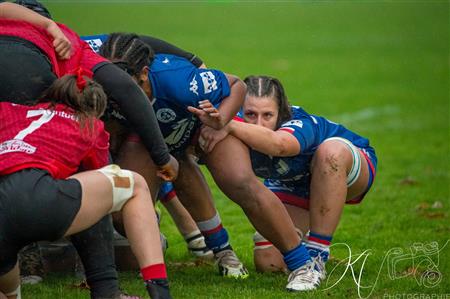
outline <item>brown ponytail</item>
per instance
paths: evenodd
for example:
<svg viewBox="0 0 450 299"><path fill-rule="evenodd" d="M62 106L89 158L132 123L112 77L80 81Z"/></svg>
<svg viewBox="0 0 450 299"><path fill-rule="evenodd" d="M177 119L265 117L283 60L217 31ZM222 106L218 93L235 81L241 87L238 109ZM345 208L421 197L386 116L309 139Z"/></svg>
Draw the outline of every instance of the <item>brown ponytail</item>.
<svg viewBox="0 0 450 299"><path fill-rule="evenodd" d="M81 90L77 85L77 75L66 75L54 81L52 85L46 90L40 99L41 102L50 102L53 107L57 104L63 104L73 109L82 129L87 125L92 131L94 119L102 116L106 108L107 97L100 85L86 76L82 76L86 82L84 87Z"/></svg>

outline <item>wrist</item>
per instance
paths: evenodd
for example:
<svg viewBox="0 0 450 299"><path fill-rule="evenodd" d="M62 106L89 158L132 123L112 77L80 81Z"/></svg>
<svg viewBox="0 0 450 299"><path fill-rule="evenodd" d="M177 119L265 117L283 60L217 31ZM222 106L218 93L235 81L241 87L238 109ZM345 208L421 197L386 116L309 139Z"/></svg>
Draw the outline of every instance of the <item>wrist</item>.
<svg viewBox="0 0 450 299"><path fill-rule="evenodd" d="M235 120L231 120L224 128L227 132L229 134L233 134L235 130L236 126L236 122L237 123Z"/></svg>
<svg viewBox="0 0 450 299"><path fill-rule="evenodd" d="M45 20L43 22L42 27L45 28L46 31L50 33L54 26L57 26L56 22L53 21L53 20L45 18Z"/></svg>

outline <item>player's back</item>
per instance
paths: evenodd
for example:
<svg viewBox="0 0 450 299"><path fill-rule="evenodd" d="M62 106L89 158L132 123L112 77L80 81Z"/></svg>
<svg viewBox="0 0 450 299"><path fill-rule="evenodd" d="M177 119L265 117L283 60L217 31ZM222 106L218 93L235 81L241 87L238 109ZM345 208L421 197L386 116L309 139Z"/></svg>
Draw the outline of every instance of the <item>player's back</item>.
<svg viewBox="0 0 450 299"><path fill-rule="evenodd" d="M46 55L50 62L54 73L59 77L60 77L72 71L76 68L80 66L86 69L92 70L96 65L103 62L107 62L107 60L94 52L87 43L80 39L76 33L68 27L63 24L57 23L60 29L69 40L72 48L70 58L65 60L59 60L53 47L53 40L47 32L43 29L23 21L8 19L0 19L0 36L5 36L14 37L26 40L37 47Z"/></svg>
<svg viewBox="0 0 450 299"><path fill-rule="evenodd" d="M38 168L47 170L56 178L65 178L76 172L82 161L89 168L97 168L103 166L107 163L108 156L109 136L104 130L102 122L97 120L93 121L93 130L86 125L82 130L73 111L66 106L59 104L49 109L49 103L42 103L32 106L26 106L3 102L0 106L0 174L8 174L26 168Z"/></svg>

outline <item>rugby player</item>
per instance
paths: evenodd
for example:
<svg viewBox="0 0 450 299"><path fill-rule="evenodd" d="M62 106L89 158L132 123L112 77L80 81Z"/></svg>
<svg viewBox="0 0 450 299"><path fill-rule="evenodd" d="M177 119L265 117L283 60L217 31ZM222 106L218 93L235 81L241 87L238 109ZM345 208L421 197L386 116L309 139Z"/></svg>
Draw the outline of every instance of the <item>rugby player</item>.
<svg viewBox="0 0 450 299"><path fill-rule="evenodd" d="M140 89L127 74L92 51L88 45L80 39L72 30L61 24L57 24L50 19L50 14L38 1L26 0L17 2L42 14L42 16L20 6L10 3L0 3L0 67L2 71L0 75L0 101L8 101L16 103L22 103L35 99L57 78L79 66L93 71L93 76L103 87L109 96L115 100L122 112L132 123L136 124L136 131L141 137L144 143L158 167L158 175L170 180L176 177L178 165L175 159L169 155L168 151L155 120L154 113L145 96ZM112 238L112 230L109 217L107 216L91 228L73 236L72 240L78 251L83 262L92 298L127 298L119 291L113 255Z"/></svg>
<svg viewBox="0 0 450 299"><path fill-rule="evenodd" d="M226 132L240 139L252 149L251 155L253 169L258 176L265 178L264 183L283 203L296 226L305 237L304 242L301 246L303 262L295 268L287 266L291 273L288 279L287 289L291 291L315 290L326 276L325 265L329 257L329 249L332 238L340 219L344 204L359 204L369 190L373 183L377 161L374 149L369 144L369 140L323 117L309 114L301 108L290 105L281 82L275 78L266 76L250 76L244 80L247 85L247 93L242 112L242 117L245 122L234 120L225 128ZM259 271L271 271L287 268L279 251L261 234L257 232L255 236L255 265ZM211 104L203 106L210 113L214 111L213 106Z"/></svg>
<svg viewBox="0 0 450 299"><path fill-rule="evenodd" d="M213 204L211 193L202 174L192 156L188 154L188 149L195 137L195 133L200 126L199 120L186 110L187 106L197 102L201 99L208 98L216 104L221 104L225 117L213 125L222 126L238 109L242 102L245 89L243 82L234 76L227 75L220 71L208 69L199 69L188 60L171 54L153 54L152 49L135 34L114 33L109 35L100 48L100 53L133 76L152 102L163 135L171 153L176 156L180 164L179 176L174 183L181 201L195 220L205 239L206 244L214 253L221 275L236 278L244 278L248 277L248 271L239 260L229 243L228 233L223 226L219 215ZM152 194L156 193L159 188L159 183L154 174L152 162L148 158L146 150L132 133L133 127L128 125L125 117L121 116L112 105L111 114L129 128L130 133L126 141L122 143L116 162L120 165L137 171L145 177L152 190ZM191 207L199 203L205 207L201 210ZM96 42L100 42L101 35Z"/></svg>
<svg viewBox="0 0 450 299"><path fill-rule="evenodd" d="M206 98L212 98L215 94L209 94L217 89L226 87L226 83L219 71L210 74L208 70L198 70L169 55L157 55L148 71L148 64L142 64L145 52L138 55L137 47L142 48L137 39L124 33L122 38L110 37L112 53L107 52L106 56L134 75L135 79L146 92L150 99L154 99L154 106L159 122L167 143L177 149L184 146L188 140L196 145L204 146L207 139L211 137L203 133L221 127L229 121L231 112L237 109L236 105L239 101L232 103L225 98L214 98L212 103L219 107L211 115L202 109ZM213 150L203 157L215 181L226 195L240 205L254 226L272 242L283 254L283 258L290 269L297 269L303 262L304 249L301 244L301 240L286 210L273 193L263 185L255 175L251 167L248 148L238 139L230 135L222 139ZM210 200L205 201L203 196L198 196L198 191L203 189L206 194L210 191L201 184L195 184L191 174L199 169L195 167L185 169L184 160L180 159L180 176L174 184L180 198L204 234L207 246L214 251L223 248L219 244L228 239L221 225L217 214L211 218L215 210ZM138 144L125 143L125 153L130 155L131 159L122 165L132 169L143 169L142 159L133 162L133 157L141 156L143 151ZM190 128L199 127L202 122L201 138L197 139ZM188 115L186 111L195 112L199 119ZM226 110L224 116L217 112L222 109ZM182 143L172 143L175 137ZM118 50L128 43L126 49ZM202 227L210 231L213 238ZM197 195L193 196L193 191L197 191ZM185 141L183 136L189 136Z"/></svg>
<svg viewBox="0 0 450 299"><path fill-rule="evenodd" d="M90 72L79 67L72 75L66 75L56 80L35 104L27 106L6 102L0 102L0 195L0 289L0 295L9 299L20 298L20 281L17 257L18 251L29 243L41 240L51 241L85 230L109 213L119 212L123 215L124 225L134 253L138 260L148 293L151 298L171 298L169 291L166 271L159 236L159 231L154 209L148 187L144 179L136 173L121 169L116 165L105 166L109 163L109 136L99 118L105 110L107 98L100 85L89 79ZM81 164L88 171L75 174Z"/></svg>

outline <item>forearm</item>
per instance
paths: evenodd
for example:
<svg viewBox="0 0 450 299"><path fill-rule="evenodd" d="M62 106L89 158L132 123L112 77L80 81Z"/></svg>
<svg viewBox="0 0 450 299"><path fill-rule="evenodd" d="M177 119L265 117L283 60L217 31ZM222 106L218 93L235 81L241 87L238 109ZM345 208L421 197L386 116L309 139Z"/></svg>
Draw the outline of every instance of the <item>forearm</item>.
<svg viewBox="0 0 450 299"><path fill-rule="evenodd" d="M264 127L243 122L233 120L228 124L227 128L230 134L244 142L248 146L253 149L262 153L273 156L279 156L280 150L280 145L277 137L275 132L271 130Z"/></svg>
<svg viewBox="0 0 450 299"><path fill-rule="evenodd" d="M229 96L223 99L218 109L222 118L222 126L224 126L230 122L240 109L243 103L245 96L246 91L246 87L242 80L236 77L232 76L228 76L229 78L231 91Z"/></svg>
<svg viewBox="0 0 450 299"><path fill-rule="evenodd" d="M42 16L29 9L17 4L6 2L2 2L4 3L0 3L0 18L20 20L25 21L41 28L46 29L51 25L55 23L52 20Z"/></svg>
<svg viewBox="0 0 450 299"><path fill-rule="evenodd" d="M114 99L120 107L121 114L125 117L132 127L140 137L150 154L154 163L159 166L168 163L170 159L167 147L165 143L158 125L155 114L147 97L127 73L121 70L117 67L111 64L107 64L97 69L94 73L94 79L101 84L109 97Z"/></svg>

